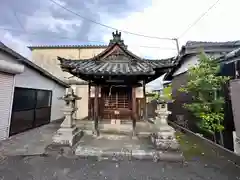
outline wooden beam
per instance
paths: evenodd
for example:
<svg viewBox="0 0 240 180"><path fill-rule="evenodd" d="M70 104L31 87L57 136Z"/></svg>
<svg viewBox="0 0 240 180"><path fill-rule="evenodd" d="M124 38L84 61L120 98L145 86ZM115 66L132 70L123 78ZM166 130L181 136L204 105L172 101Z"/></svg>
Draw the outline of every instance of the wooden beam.
<svg viewBox="0 0 240 180"><path fill-rule="evenodd" d="M95 90L94 103L94 134L97 136L99 136L99 132L98 125L99 121L98 123L99 119L99 106L98 108L99 103L98 101L99 97L98 99L99 93L99 86L95 86Z"/></svg>
<svg viewBox="0 0 240 180"><path fill-rule="evenodd" d="M133 127L132 131L132 135L135 136L136 136L136 115L137 117L136 112L136 87L132 87L132 129Z"/></svg>

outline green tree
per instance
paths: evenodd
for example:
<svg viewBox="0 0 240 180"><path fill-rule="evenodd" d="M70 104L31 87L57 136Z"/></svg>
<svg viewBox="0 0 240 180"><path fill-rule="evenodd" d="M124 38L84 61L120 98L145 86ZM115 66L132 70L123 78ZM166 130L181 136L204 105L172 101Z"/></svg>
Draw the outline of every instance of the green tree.
<svg viewBox="0 0 240 180"><path fill-rule="evenodd" d="M168 86L167 84L167 86L163 88L163 96L167 98L168 100L172 100L172 87L170 83Z"/></svg>
<svg viewBox="0 0 240 180"><path fill-rule="evenodd" d="M224 119L224 112L223 107L224 103L224 97L222 93L222 88L225 83L229 80L229 77L220 76L216 75L219 73L220 67L219 63L214 58L206 56L204 53L201 53L199 57L199 64L193 67L189 70L187 75L188 79L186 86L180 87L179 91L191 94L193 101L190 103L185 103L183 106L194 114L199 120L197 124L201 129L210 133L214 136L216 142L215 132L220 132L221 138L221 144L223 144L222 131L224 127L222 123Z"/></svg>
<svg viewBox="0 0 240 180"><path fill-rule="evenodd" d="M162 96L160 96L160 93L156 92L153 93L153 99L158 100L162 100L171 101L172 99L172 88L170 83L169 85L163 88L162 92Z"/></svg>

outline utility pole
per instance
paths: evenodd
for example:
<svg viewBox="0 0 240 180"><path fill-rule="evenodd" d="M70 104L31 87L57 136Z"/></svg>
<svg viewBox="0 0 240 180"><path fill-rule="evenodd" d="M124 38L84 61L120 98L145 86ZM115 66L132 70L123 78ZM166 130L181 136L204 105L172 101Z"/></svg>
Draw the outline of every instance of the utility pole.
<svg viewBox="0 0 240 180"><path fill-rule="evenodd" d="M180 51L178 38L174 38L173 40L175 41L177 49L178 55L180 54Z"/></svg>

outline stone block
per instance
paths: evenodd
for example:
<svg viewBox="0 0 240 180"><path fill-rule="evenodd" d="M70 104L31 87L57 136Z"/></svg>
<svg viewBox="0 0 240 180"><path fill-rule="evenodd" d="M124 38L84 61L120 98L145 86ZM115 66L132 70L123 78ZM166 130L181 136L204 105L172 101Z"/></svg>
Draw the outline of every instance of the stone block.
<svg viewBox="0 0 240 180"><path fill-rule="evenodd" d="M158 139L155 139L155 144L154 144L156 149L159 150L178 150L179 148L179 143L175 140Z"/></svg>
<svg viewBox="0 0 240 180"><path fill-rule="evenodd" d="M78 128L74 127L72 128L60 128L57 132L53 137L53 143L58 144L73 146L78 140L79 139L80 139L82 135L82 130L81 132Z"/></svg>

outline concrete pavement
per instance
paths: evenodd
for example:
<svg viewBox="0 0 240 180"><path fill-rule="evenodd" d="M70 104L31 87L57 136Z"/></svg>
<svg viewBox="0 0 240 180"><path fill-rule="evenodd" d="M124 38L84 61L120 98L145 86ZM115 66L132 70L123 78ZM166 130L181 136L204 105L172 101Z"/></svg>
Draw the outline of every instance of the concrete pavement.
<svg viewBox="0 0 240 180"><path fill-rule="evenodd" d="M93 159L69 158L62 156L50 156L46 157L36 156L30 156L26 157L18 156L10 157L1 162L0 167L0 179L9 180L61 180L103 180L109 179L110 180L158 180L207 180L211 179L224 180L239 180L239 168L230 164L226 164L227 166L223 167L213 164L206 164L199 161L190 161L183 164L181 163L172 163L160 162L156 163L149 161L119 161L115 162L111 161L100 161Z"/></svg>
<svg viewBox="0 0 240 180"><path fill-rule="evenodd" d="M0 179L9 180L29 180L27 179L41 180L45 179L49 180L88 179L94 180L97 179L126 180L135 179L154 180L158 179L195 180L205 180L209 179L226 180L240 180L240 170L239 166L233 163L224 155L210 148L180 132L177 135L181 145L181 149L185 157L185 161L182 163L177 163L161 161L157 162L141 160L132 160L124 159L120 161L107 161L103 159L91 158L81 158L74 155L71 148L67 147L57 147L51 145L51 137L58 127L58 124L51 124L24 133L13 137L8 140L1 143L0 147L2 156L5 157L0 160ZM42 154L44 151L44 155L38 155L38 153ZM28 144L28 148L26 148L26 144ZM22 152L18 150L22 148ZM29 155L33 153L36 155Z"/></svg>
<svg viewBox="0 0 240 180"><path fill-rule="evenodd" d="M5 140L1 141L0 142L0 156L6 156L25 155L39 155L44 153L45 152L45 148L52 143L52 137L53 135L57 130L60 126L61 121L58 121L51 123L31 130L15 135Z"/></svg>

